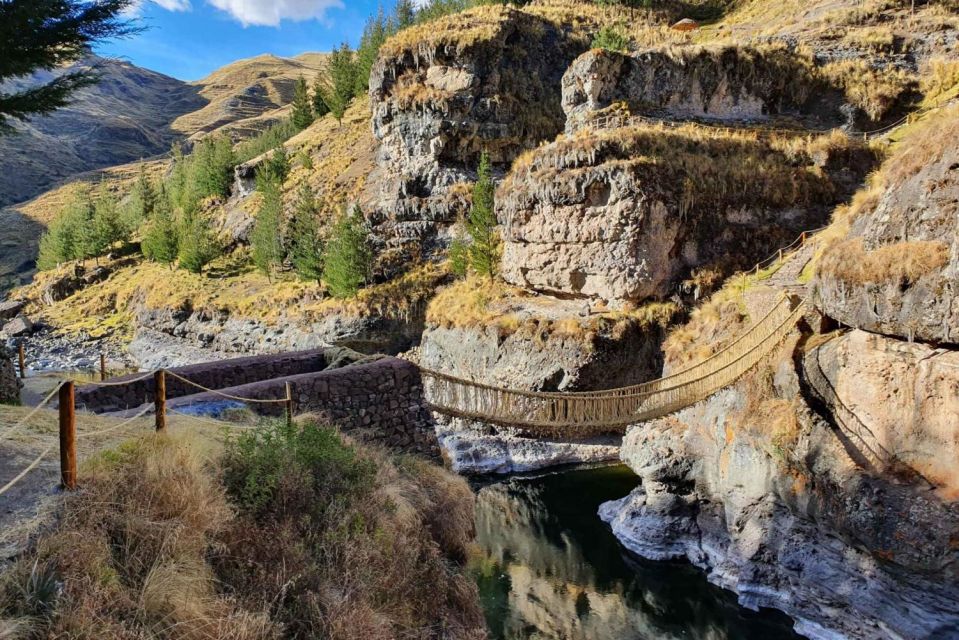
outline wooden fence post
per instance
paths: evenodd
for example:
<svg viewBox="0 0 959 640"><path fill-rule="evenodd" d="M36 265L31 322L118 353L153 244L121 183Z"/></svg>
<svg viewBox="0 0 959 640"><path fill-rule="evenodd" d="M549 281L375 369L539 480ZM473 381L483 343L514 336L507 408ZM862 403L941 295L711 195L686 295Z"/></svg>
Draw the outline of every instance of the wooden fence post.
<svg viewBox="0 0 959 640"><path fill-rule="evenodd" d="M100 361L100 371L101 381L107 380L107 373L106 368L105 355L101 352L99 357Z"/></svg>
<svg viewBox="0 0 959 640"><path fill-rule="evenodd" d="M59 389L59 428L61 479L63 487L68 490L76 489L77 475L75 404L75 394L74 381L65 381Z"/></svg>
<svg viewBox="0 0 959 640"><path fill-rule="evenodd" d="M291 385L288 381L285 386L286 388L286 401L285 405L287 422L288 426L293 426L293 398Z"/></svg>
<svg viewBox="0 0 959 640"><path fill-rule="evenodd" d="M166 393L165 371L161 369L154 373L155 409L155 427L157 432L164 432L166 427L165 414Z"/></svg>
<svg viewBox="0 0 959 640"><path fill-rule="evenodd" d="M26 378L26 366L25 349L24 342L21 340L18 345L18 356L20 372L20 379Z"/></svg>

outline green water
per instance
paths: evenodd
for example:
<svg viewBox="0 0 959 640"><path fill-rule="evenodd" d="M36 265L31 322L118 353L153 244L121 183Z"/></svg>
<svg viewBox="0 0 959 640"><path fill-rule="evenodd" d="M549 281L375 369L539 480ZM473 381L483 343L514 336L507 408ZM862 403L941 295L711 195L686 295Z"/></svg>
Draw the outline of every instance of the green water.
<svg viewBox="0 0 959 640"><path fill-rule="evenodd" d="M701 571L684 562L648 562L628 555L596 514L600 503L626 496L639 481L626 467L606 467L597 469L575 470L525 478L517 477L480 488L477 499L477 540L483 554L473 565L492 639L501 640L663 640L676 638L710 640L791 640L801 638L791 631L791 620L784 614L773 611L751 612L738 606L733 594L709 584Z"/></svg>

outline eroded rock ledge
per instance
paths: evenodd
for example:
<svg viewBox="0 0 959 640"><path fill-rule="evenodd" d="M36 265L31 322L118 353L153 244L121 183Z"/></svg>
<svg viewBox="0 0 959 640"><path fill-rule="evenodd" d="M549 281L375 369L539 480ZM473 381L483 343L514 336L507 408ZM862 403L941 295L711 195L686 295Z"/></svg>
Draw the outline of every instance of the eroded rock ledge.
<svg viewBox="0 0 959 640"><path fill-rule="evenodd" d="M572 134L595 119L596 113L617 106L630 114L682 119L762 122L773 116L786 115L802 119L811 129L838 126L843 120L840 108L843 102L841 92L828 86L817 77L810 62L782 47L755 49L736 46L712 46L708 47L650 49L629 55L597 49L578 57L563 76L563 108L567 115L566 133Z"/></svg>

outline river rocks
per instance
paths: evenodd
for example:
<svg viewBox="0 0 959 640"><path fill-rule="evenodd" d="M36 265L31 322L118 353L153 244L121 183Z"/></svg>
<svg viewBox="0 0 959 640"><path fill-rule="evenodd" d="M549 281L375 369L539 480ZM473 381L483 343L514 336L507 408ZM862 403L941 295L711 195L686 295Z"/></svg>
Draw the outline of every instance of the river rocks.
<svg viewBox="0 0 959 640"><path fill-rule="evenodd" d="M935 118L917 137L908 140L882 168L871 192L850 214L849 228L843 240L829 247L820 261L812 292L816 304L825 314L848 326L904 338L959 345L959 307L956 303L959 268L959 149L953 142L959 134L959 109L952 108Z"/></svg>
<svg viewBox="0 0 959 640"><path fill-rule="evenodd" d="M508 5L481 7L404 31L381 47L380 56L372 70L370 82L373 133L378 142L376 167L370 176L362 200L364 212L370 220L379 250L409 255L431 250L448 225L468 210L470 189L481 152L485 150L496 168L504 168L523 151L562 132L565 119L560 104L560 78L566 66L586 45L545 20Z"/></svg>
<svg viewBox="0 0 959 640"><path fill-rule="evenodd" d="M620 457L642 477L643 485L626 498L605 504L599 512L625 546L636 554L655 559L684 557L705 570L710 581L735 591L746 607L777 607L797 619L796 631L814 639L940 638L959 629L959 615L954 606L959 590L954 542L959 526L959 504L929 491L929 485L916 475L877 475L860 466L842 426L833 427L805 403L803 375L797 374L791 356L798 342L794 337L770 368L753 372L739 383L676 415L629 428ZM910 400L895 395L879 398L892 416L909 414ZM923 438L912 438L908 431L902 435L922 447ZM939 457L925 449L928 460ZM935 411L935 400L924 410Z"/></svg>
<svg viewBox="0 0 959 640"><path fill-rule="evenodd" d="M194 310L187 308L140 309L137 316L137 331L128 349L140 368L184 365L227 357L309 349L334 345L351 348L364 353L399 353L414 344L422 330L422 316L400 319L382 316L330 313L314 321L299 319L270 322L205 310Z"/></svg>
<svg viewBox="0 0 959 640"><path fill-rule="evenodd" d="M521 473L561 465L606 462L618 459L620 438L611 436L596 437L589 440L535 439L523 437L517 430L495 429L481 423L434 415L438 442L443 456L454 472L473 475Z"/></svg>
<svg viewBox="0 0 959 640"><path fill-rule="evenodd" d="M697 128L665 130L654 127L634 127L584 133L543 146L516 164L498 191L497 214L504 228L503 278L517 286L558 296L621 302L669 298L694 269L704 267L729 274L735 267L749 267L796 237L801 230L822 224L850 174L860 175L871 163L871 155L861 144L838 138L812 139L804 149L782 146L773 139L757 139Z"/></svg>
<svg viewBox="0 0 959 640"><path fill-rule="evenodd" d="M13 359L13 352L0 345L0 404L15 404L19 403L20 389L22 385L18 378Z"/></svg>
<svg viewBox="0 0 959 640"><path fill-rule="evenodd" d="M810 62L783 48L750 49L738 46L714 46L650 49L628 55L600 49L589 51L575 60L562 78L563 108L567 115L566 133L571 134L595 120L599 112L616 105L618 113L624 106L628 114L654 116L669 119L700 119L726 121L763 121L775 115L805 116L811 128L822 128L839 124L841 99L840 91L829 89L816 78Z"/></svg>

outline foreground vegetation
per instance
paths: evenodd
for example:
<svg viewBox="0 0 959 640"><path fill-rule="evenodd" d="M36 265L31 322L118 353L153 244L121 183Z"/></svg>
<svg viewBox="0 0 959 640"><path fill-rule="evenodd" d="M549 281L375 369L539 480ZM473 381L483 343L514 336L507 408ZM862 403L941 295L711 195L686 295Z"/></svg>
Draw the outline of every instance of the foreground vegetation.
<svg viewBox="0 0 959 640"><path fill-rule="evenodd" d="M266 424L228 440L225 449L205 447L193 438L145 437L98 457L84 473L84 490L65 498L57 525L42 535L0 582L0 636L20 638L396 638L479 638L484 636L476 589L463 570L472 530L472 496L464 481L421 459L395 456L347 441L332 429L308 420L298 425Z"/></svg>

